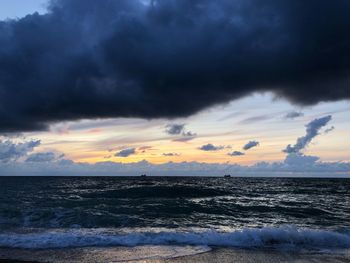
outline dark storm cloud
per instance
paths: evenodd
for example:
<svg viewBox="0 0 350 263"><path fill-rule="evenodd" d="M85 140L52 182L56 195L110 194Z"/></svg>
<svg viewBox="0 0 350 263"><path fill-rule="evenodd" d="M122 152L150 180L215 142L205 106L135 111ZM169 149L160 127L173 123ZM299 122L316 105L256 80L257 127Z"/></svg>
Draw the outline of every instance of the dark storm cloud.
<svg viewBox="0 0 350 263"><path fill-rule="evenodd" d="M210 143L205 145L204 145L198 148L201 150L204 151L217 151L221 150L225 148L224 146L216 146Z"/></svg>
<svg viewBox="0 0 350 263"><path fill-rule="evenodd" d="M89 118L126 117L157 118L164 117L169 118L187 116L209 106L241 97L255 91L270 91L298 104L306 104L350 98L350 15L350 1L346 0L287 0L283 1L269 0L220 0L216 1L202 0L156 0L147 5L143 1L131 0L112 1L108 0L54 0L50 6L49 13L44 15L34 14L21 19L0 22L0 131L8 132L45 129L51 122Z"/></svg>
<svg viewBox="0 0 350 263"><path fill-rule="evenodd" d="M249 141L248 143L243 146L244 151L245 150L248 150L255 147L259 145L259 142L255 141Z"/></svg>
<svg viewBox="0 0 350 263"><path fill-rule="evenodd" d="M238 151L234 151L230 153L227 154L230 156L234 156L232 157L237 156L241 156L245 155L245 153Z"/></svg>
<svg viewBox="0 0 350 263"><path fill-rule="evenodd" d="M289 144L283 151L283 152L288 153L298 153L306 147L307 147L310 142L318 135L321 128L327 125L332 118L332 117L333 116L329 115L324 117L315 119L310 122L306 125L306 135L298 138L296 144L293 146Z"/></svg>
<svg viewBox="0 0 350 263"><path fill-rule="evenodd" d="M127 157L131 155L136 154L136 149L134 148L127 148L129 149L125 149L120 151L115 154L116 157Z"/></svg>

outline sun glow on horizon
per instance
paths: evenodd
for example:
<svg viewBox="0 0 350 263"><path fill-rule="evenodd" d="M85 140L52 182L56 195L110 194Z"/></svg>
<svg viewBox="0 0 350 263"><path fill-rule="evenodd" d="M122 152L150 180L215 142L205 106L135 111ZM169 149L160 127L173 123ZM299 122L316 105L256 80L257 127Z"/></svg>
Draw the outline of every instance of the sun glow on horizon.
<svg viewBox="0 0 350 263"><path fill-rule="evenodd" d="M284 100L274 100L271 94L256 94L223 106L218 106L201 112L188 118L181 118L174 120L159 119L153 120L131 119L123 119L87 120L54 124L48 132L27 133L26 136L37 138L42 141L42 146L36 151L47 151L52 150L64 153L65 157L77 162L90 163L107 162L133 163L145 160L151 163L158 164L170 162L188 162L192 161L210 163L226 163L246 165L252 165L260 161L274 162L283 160L287 155L281 151L287 144L293 144L298 137L303 135L305 131L304 125L314 118L327 114L327 103L301 109L304 115L294 119L285 119L284 116L289 112L297 110ZM305 151L309 154L320 156L322 160L329 161L341 160L348 161L348 153L349 143L344 140L350 130L350 125L343 121L350 112L349 102L342 102L332 103L335 110L332 124L336 128L327 134L321 134ZM165 132L166 126L170 123L184 124L186 131L195 134L191 137L187 137L181 134L170 135ZM255 140L259 142L258 146L245 151L241 148L250 140ZM124 157L116 156L119 151L130 148L134 149L134 153ZM219 149L207 151L200 150L201 146L211 144ZM244 155L239 156L229 156L228 154L235 151L241 151ZM260 108L254 108L250 106L259 104Z"/></svg>

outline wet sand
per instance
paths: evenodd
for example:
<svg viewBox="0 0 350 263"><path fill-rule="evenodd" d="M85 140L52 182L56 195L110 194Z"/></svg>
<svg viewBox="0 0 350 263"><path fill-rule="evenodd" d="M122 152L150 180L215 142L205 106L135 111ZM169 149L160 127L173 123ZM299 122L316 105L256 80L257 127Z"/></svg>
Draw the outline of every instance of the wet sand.
<svg viewBox="0 0 350 263"><path fill-rule="evenodd" d="M132 262L157 263L193 263L197 262L210 263L214 262L223 263L282 263L306 263L310 262L331 263L350 263L350 251L337 251L337 253L321 253L299 252L294 252L270 250L249 250L225 248L215 248L210 251L201 253L183 256L176 256L176 248L173 250L168 247L164 248L153 246L151 250L147 247L127 248L123 247L113 248L85 248L71 249L49 250L39 250L35 251L14 249L0 249L0 258L4 258L0 263L93 263ZM188 253L195 253L189 247ZM154 253L154 249L160 250L160 253ZM168 258L173 256L176 258Z"/></svg>
<svg viewBox="0 0 350 263"><path fill-rule="evenodd" d="M190 256L166 260L164 262L188 263L199 262L237 263L255 263L259 262L264 263L279 263L283 262L287 263L291 262L296 263L313 262L328 263L341 263L350 262L350 254L331 254L321 253L315 254L305 253L273 251L257 250L249 250L227 249L214 249L213 251L206 253Z"/></svg>

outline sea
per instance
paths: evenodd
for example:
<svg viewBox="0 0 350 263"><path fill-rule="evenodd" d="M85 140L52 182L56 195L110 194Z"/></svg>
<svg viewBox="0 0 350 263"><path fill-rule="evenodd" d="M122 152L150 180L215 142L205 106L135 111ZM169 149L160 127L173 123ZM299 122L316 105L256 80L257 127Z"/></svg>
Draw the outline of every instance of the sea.
<svg viewBox="0 0 350 263"><path fill-rule="evenodd" d="M206 251L216 247L247 249L269 249L323 251L336 251L340 249L350 249L350 179L277 178L171 177L150 177L0 177L0 248L29 250L74 248L129 247L159 246L183 248L187 254L190 247L193 253Z"/></svg>

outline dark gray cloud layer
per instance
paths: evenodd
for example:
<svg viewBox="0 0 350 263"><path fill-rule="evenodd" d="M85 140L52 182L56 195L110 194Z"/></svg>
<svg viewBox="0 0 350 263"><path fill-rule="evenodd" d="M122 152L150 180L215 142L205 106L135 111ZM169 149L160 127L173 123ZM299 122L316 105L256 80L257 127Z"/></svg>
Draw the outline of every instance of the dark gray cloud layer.
<svg viewBox="0 0 350 263"><path fill-rule="evenodd" d="M350 81L349 77L350 61L350 0L287 0L283 1L269 0L220 0L216 1L202 0L154 0L149 6L138 0L73 0L54 0L47 15L34 14L18 20L0 22L0 131L7 132L44 129L50 122L88 118L118 117L167 118L187 116L209 106L235 99L252 92L269 90L298 104L305 104L350 98Z"/></svg>

